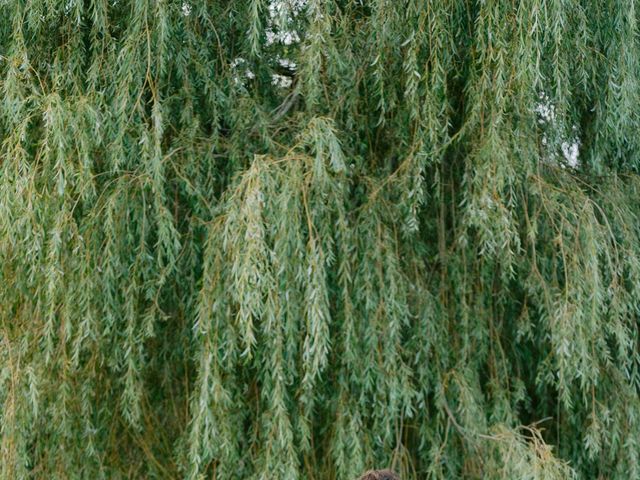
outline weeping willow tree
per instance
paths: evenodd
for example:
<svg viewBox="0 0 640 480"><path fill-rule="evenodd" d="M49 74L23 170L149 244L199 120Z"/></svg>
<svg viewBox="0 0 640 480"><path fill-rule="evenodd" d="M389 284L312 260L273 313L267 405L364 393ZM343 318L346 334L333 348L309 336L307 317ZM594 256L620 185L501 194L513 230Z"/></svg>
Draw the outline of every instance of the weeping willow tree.
<svg viewBox="0 0 640 480"><path fill-rule="evenodd" d="M0 479L353 479L369 468L392 467L407 479L489 478L494 479L640 478L640 47L635 0L3 0L0 11Z"/></svg>

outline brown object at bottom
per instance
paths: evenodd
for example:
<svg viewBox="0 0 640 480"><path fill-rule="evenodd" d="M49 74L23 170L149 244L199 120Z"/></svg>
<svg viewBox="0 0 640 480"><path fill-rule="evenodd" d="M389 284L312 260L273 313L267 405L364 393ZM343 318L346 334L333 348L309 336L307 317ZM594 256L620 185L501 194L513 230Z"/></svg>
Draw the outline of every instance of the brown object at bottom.
<svg viewBox="0 0 640 480"><path fill-rule="evenodd" d="M400 480L399 476L391 470L386 469L382 470L371 470L363 474L358 480Z"/></svg>

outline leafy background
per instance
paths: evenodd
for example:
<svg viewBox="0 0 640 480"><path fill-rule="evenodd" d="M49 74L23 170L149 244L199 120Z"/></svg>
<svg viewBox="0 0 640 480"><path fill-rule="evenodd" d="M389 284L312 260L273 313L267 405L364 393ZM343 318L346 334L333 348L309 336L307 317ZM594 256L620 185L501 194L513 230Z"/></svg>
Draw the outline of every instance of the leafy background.
<svg viewBox="0 0 640 480"><path fill-rule="evenodd" d="M232 1L108 0L2 0L0 12L0 479L161 478L352 479L369 467L393 466L405 479L476 478L514 479L640 478L640 426L638 317L640 301L638 14L633 0L238 0Z"/></svg>

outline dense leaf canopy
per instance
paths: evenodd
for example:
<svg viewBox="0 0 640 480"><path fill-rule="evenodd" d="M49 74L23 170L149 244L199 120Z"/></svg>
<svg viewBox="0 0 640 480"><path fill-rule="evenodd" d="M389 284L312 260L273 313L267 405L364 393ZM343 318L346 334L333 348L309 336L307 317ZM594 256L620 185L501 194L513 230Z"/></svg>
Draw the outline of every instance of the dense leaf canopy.
<svg viewBox="0 0 640 480"><path fill-rule="evenodd" d="M391 466L407 479L489 478L493 479L640 478L640 221L640 43L634 0L0 0L0 479L352 479L368 468Z"/></svg>

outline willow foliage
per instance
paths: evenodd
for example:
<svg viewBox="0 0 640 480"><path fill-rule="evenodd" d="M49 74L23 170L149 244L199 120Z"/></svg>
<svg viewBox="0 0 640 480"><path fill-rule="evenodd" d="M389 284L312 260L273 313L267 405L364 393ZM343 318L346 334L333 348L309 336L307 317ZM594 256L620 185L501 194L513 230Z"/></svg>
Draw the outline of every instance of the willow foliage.
<svg viewBox="0 0 640 480"><path fill-rule="evenodd" d="M352 479L367 468L392 466L407 479L486 478L499 479L640 478L640 177L640 49L636 0L187 0L1 0L0 9L0 479L162 478L213 479Z"/></svg>

